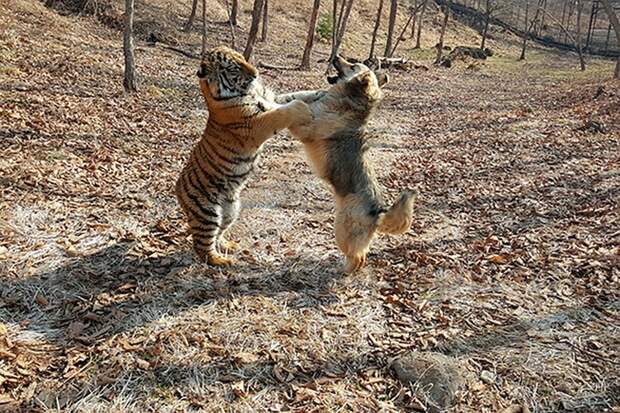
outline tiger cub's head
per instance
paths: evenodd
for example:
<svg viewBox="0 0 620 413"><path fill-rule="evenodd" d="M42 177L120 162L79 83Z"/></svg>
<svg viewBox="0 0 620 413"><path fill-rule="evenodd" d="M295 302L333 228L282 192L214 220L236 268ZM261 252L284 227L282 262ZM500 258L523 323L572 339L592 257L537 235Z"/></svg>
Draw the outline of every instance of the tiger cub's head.
<svg viewBox="0 0 620 413"><path fill-rule="evenodd" d="M243 56L237 52L225 46L221 46L207 52L202 61L197 74L200 79L200 85L202 93L207 100L225 100L246 95L253 82L258 76L258 72L256 68L245 60Z"/></svg>

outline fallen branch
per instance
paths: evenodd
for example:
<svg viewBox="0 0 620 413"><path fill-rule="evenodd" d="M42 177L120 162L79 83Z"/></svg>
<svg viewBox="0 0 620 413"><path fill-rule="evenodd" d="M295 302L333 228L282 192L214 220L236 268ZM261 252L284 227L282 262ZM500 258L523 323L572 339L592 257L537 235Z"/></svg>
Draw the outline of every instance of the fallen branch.
<svg viewBox="0 0 620 413"><path fill-rule="evenodd" d="M176 47L161 43L158 43L159 46L165 49L173 51L178 53L186 57L193 59L200 60L200 56L193 53Z"/></svg>
<svg viewBox="0 0 620 413"><path fill-rule="evenodd" d="M272 70L273 70L294 71L299 70L299 66L285 66L273 65L265 63L261 61L259 61L257 65L259 67Z"/></svg>

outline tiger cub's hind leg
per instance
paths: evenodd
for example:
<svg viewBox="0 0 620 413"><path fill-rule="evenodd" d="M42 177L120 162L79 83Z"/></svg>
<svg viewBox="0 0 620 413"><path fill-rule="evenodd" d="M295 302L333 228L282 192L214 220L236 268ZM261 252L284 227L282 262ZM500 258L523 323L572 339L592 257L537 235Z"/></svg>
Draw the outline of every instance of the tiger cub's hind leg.
<svg viewBox="0 0 620 413"><path fill-rule="evenodd" d="M217 250L217 241L220 230L220 222L200 222L193 220L190 223L190 227L192 235L194 250L201 262L206 262L211 265L220 266L230 265L235 262L230 258L222 256Z"/></svg>
<svg viewBox="0 0 620 413"><path fill-rule="evenodd" d="M235 222L238 217L240 208L240 202L238 198L233 199L229 199L222 203L222 222L220 227L220 231L218 235L218 246L227 252L239 250L239 244L233 241L226 240L224 236L231 225Z"/></svg>

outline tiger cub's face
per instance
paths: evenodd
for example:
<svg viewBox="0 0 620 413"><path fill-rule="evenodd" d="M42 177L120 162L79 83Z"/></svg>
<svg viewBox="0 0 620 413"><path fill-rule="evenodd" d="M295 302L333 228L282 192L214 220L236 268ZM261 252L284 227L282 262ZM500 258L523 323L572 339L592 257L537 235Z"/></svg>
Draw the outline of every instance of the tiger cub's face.
<svg viewBox="0 0 620 413"><path fill-rule="evenodd" d="M247 94L254 81L258 78L258 73L257 69L245 60L242 55L231 49L223 46L208 51L201 63L200 68L197 74L200 79L202 93L210 96L204 96L216 100L223 100L243 96Z"/></svg>

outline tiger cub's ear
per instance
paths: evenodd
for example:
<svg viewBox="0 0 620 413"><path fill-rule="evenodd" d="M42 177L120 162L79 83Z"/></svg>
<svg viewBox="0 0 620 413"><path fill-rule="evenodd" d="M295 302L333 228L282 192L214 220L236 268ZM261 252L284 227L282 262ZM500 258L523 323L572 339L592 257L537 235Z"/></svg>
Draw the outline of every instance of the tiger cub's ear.
<svg viewBox="0 0 620 413"><path fill-rule="evenodd" d="M201 63L200 67L196 74L198 77L202 79L207 77L207 71L208 73L207 66L204 62L202 63Z"/></svg>

